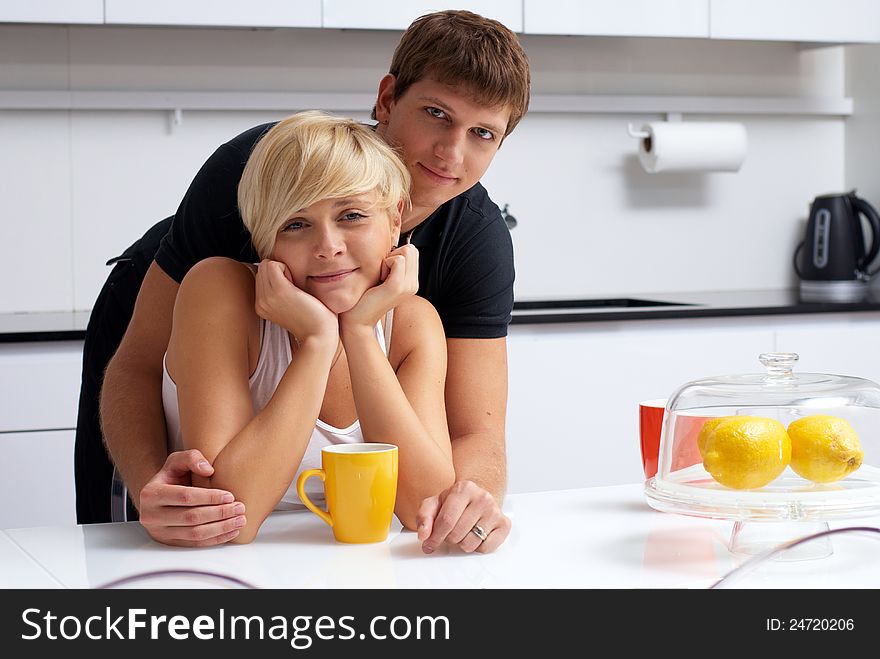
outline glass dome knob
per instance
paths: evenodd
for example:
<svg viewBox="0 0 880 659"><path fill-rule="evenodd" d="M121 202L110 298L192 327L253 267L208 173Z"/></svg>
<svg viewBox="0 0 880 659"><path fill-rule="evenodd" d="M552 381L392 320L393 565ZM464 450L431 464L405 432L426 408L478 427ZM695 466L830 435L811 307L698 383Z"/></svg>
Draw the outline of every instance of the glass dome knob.
<svg viewBox="0 0 880 659"><path fill-rule="evenodd" d="M768 376L774 379L788 379L793 377L792 370L795 363L799 358L798 354L794 353L763 353L759 355L759 360L767 370Z"/></svg>

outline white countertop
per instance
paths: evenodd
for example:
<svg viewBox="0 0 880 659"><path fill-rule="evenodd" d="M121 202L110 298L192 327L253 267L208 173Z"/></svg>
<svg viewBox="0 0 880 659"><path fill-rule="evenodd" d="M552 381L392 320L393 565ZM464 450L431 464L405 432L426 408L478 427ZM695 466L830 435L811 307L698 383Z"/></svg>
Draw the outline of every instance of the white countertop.
<svg viewBox="0 0 880 659"><path fill-rule="evenodd" d="M0 532L0 588L57 588L62 585L55 579L38 563L32 558L4 532Z"/></svg>
<svg viewBox="0 0 880 659"><path fill-rule="evenodd" d="M0 587L90 588L148 570L197 569L233 576L260 588L627 588L705 588L748 558L730 553L727 545L734 522L659 513L647 507L641 484L510 495L504 505L513 520L513 529L506 543L494 555L468 554L445 547L429 556L422 554L416 535L395 525L386 542L367 545L336 544L329 527L310 512L273 513L252 544L195 549L167 547L151 540L138 523L10 529L0 533ZM756 572L750 587L880 587L880 543L870 538L858 541L836 536L831 539L836 552L828 558L804 561L778 561ZM132 583L131 587L207 587L227 585L219 581L180 576ZM831 527L880 525L880 518L832 522Z"/></svg>

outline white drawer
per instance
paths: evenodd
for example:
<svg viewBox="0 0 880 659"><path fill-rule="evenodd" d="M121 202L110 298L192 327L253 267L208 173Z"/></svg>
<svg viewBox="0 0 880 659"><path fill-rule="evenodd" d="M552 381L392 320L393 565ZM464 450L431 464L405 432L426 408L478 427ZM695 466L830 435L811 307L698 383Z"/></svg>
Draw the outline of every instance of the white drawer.
<svg viewBox="0 0 880 659"><path fill-rule="evenodd" d="M0 463L0 497L8 504L0 507L0 528L15 528L31 526L64 525L76 524L73 455L75 431L71 430L58 431L11 433L0 433L0 455L4 456Z"/></svg>
<svg viewBox="0 0 880 659"><path fill-rule="evenodd" d="M74 429L76 424L81 374L83 341L63 341L8 344L0 344L0 432L11 432L37 430Z"/></svg>

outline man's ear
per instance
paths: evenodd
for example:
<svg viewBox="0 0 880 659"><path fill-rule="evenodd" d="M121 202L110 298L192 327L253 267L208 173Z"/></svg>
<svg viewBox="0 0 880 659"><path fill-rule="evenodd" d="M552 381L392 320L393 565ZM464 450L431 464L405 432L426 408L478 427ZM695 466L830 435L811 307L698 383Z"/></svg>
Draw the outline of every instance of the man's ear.
<svg viewBox="0 0 880 659"><path fill-rule="evenodd" d="M389 120L391 110L394 104L394 92L396 80L395 76L389 73L380 80L375 109L376 118L380 124L386 124Z"/></svg>

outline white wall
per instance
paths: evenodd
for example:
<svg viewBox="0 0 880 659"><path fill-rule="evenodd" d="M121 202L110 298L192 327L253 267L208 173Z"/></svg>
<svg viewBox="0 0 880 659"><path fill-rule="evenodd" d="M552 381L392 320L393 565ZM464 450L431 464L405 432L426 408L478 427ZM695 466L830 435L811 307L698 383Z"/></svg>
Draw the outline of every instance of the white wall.
<svg viewBox="0 0 880 659"><path fill-rule="evenodd" d="M519 299L713 289L776 288L792 284L790 258L812 197L844 188L845 121L833 118L773 117L728 117L747 123L750 152L740 173L645 175L635 158L635 141L626 135L626 123L663 118L656 116L535 113L527 117L505 144L484 181L498 204L507 203L520 224L513 232L517 254ZM247 112L189 112L173 132L165 112L0 111L0 136L7 150L0 166L7 232L0 249L0 311L89 309L109 269L102 265L158 220L173 213L193 174L218 144L256 123L279 118L280 114ZM155 90L373 92L401 33L327 30L249 30L34 26L0 26L0 90ZM844 95L843 48L799 49L794 44L692 40L524 36L523 41L533 66L533 94L767 95L840 97ZM685 121L719 118L685 116Z"/></svg>
<svg viewBox="0 0 880 659"><path fill-rule="evenodd" d="M858 194L864 197L880 208L880 172L878 168L880 152L880 82L878 82L878 70L880 70L880 46L873 44L847 47L846 53L846 90L849 95L857 97L856 114L846 124L846 149L845 176L847 189L857 188Z"/></svg>

